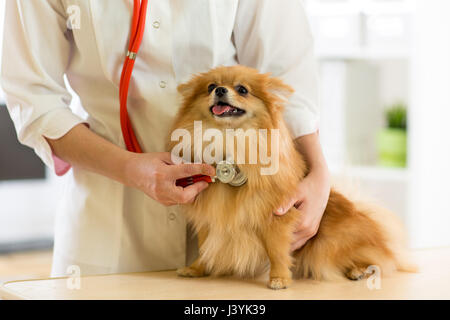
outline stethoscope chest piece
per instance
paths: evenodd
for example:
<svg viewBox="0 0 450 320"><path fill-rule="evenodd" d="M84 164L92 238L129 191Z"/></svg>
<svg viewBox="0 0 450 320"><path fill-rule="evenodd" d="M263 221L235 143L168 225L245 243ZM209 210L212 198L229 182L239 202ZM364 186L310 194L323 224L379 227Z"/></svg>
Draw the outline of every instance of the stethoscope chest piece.
<svg viewBox="0 0 450 320"><path fill-rule="evenodd" d="M247 182L247 178L242 171L240 171L238 167L234 164L228 161L220 161L216 166L216 176L218 180L222 182L236 187L241 186Z"/></svg>

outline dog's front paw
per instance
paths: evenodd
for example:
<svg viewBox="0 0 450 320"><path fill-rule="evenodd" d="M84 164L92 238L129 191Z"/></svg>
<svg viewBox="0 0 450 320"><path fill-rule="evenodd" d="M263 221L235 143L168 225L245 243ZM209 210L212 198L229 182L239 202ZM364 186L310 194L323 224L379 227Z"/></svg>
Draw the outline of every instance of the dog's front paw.
<svg viewBox="0 0 450 320"><path fill-rule="evenodd" d="M355 267L353 268L348 270L345 274L345 275L348 279L356 281L364 279L366 277L365 268L359 267Z"/></svg>
<svg viewBox="0 0 450 320"><path fill-rule="evenodd" d="M268 287L275 290L288 288L287 287L291 284L291 279L286 278L274 277L276 278L271 278L268 283Z"/></svg>
<svg viewBox="0 0 450 320"><path fill-rule="evenodd" d="M205 272L196 268L190 267L183 267L185 268L181 268L176 271L178 276L187 277L202 277L206 276Z"/></svg>

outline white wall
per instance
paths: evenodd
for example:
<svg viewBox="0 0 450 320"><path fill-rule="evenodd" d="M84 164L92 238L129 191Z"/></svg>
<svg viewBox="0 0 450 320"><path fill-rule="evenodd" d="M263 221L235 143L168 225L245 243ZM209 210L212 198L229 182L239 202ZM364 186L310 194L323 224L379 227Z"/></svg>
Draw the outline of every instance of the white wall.
<svg viewBox="0 0 450 320"><path fill-rule="evenodd" d="M412 177L409 204L411 238L413 245L421 247L450 245L450 97L450 0L434 0L422 1L416 1L416 11L414 31L414 42L412 64L412 94L409 137L410 163Z"/></svg>

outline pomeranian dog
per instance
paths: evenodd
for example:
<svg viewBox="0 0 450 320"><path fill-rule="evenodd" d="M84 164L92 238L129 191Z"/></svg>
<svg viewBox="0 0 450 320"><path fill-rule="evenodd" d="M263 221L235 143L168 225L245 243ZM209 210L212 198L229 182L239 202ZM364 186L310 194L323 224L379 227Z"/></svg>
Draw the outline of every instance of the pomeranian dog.
<svg viewBox="0 0 450 320"><path fill-rule="evenodd" d="M229 129L236 129L234 139L242 138L247 129L264 129L268 132L277 129L279 138L276 151L271 143L276 137L269 134L265 141L265 150L258 141L257 152L278 153L278 170L271 174L261 174L261 169L268 165L259 160L255 163L238 163L236 145L223 147L223 161L231 157L248 181L240 186L233 186L225 183L215 182L197 196L194 202L183 206L187 219L194 227L198 237L199 256L193 264L177 271L179 276L198 277L209 275L237 275L243 277L254 277L270 267L268 287L274 289L288 288L292 278L331 279L346 277L352 280L359 280L365 277L369 266L377 266L384 275L396 270L413 272L415 268L407 258L406 242L401 225L394 215L384 209L369 204L352 201L332 188L327 206L317 233L300 250L290 252L293 233L302 217L302 211L292 207L284 216L273 215L274 211L292 195L297 185L308 173L307 165L295 147L293 139L282 117L283 106L294 90L279 79L244 66L217 67L209 72L196 75L189 81L177 87L184 100L175 119L172 131L180 128L189 131L194 137L194 121L202 121L203 129L212 128L224 133ZM250 157L249 149L253 146L250 142L245 145L245 161ZM189 162L193 160L192 152L179 155ZM169 141L169 151L175 146L176 141Z"/></svg>

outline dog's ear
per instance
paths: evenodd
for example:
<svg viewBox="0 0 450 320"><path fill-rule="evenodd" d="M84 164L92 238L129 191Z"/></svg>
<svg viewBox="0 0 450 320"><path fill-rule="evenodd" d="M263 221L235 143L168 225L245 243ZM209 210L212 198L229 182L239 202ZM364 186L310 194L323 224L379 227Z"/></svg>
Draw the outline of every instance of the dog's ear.
<svg viewBox="0 0 450 320"><path fill-rule="evenodd" d="M195 90L194 85L191 79L191 81L186 82L179 85L178 85L177 89L180 94L185 98L189 97L193 94Z"/></svg>
<svg viewBox="0 0 450 320"><path fill-rule="evenodd" d="M187 81L178 85L177 89L178 91L186 101L190 99L198 93L201 88L206 86L205 83L205 79L204 74L195 74Z"/></svg>
<svg viewBox="0 0 450 320"><path fill-rule="evenodd" d="M281 79L274 77L269 77L267 81L267 88L269 92L279 99L282 103L286 103L291 95L293 94L294 90L292 87L284 83Z"/></svg>

